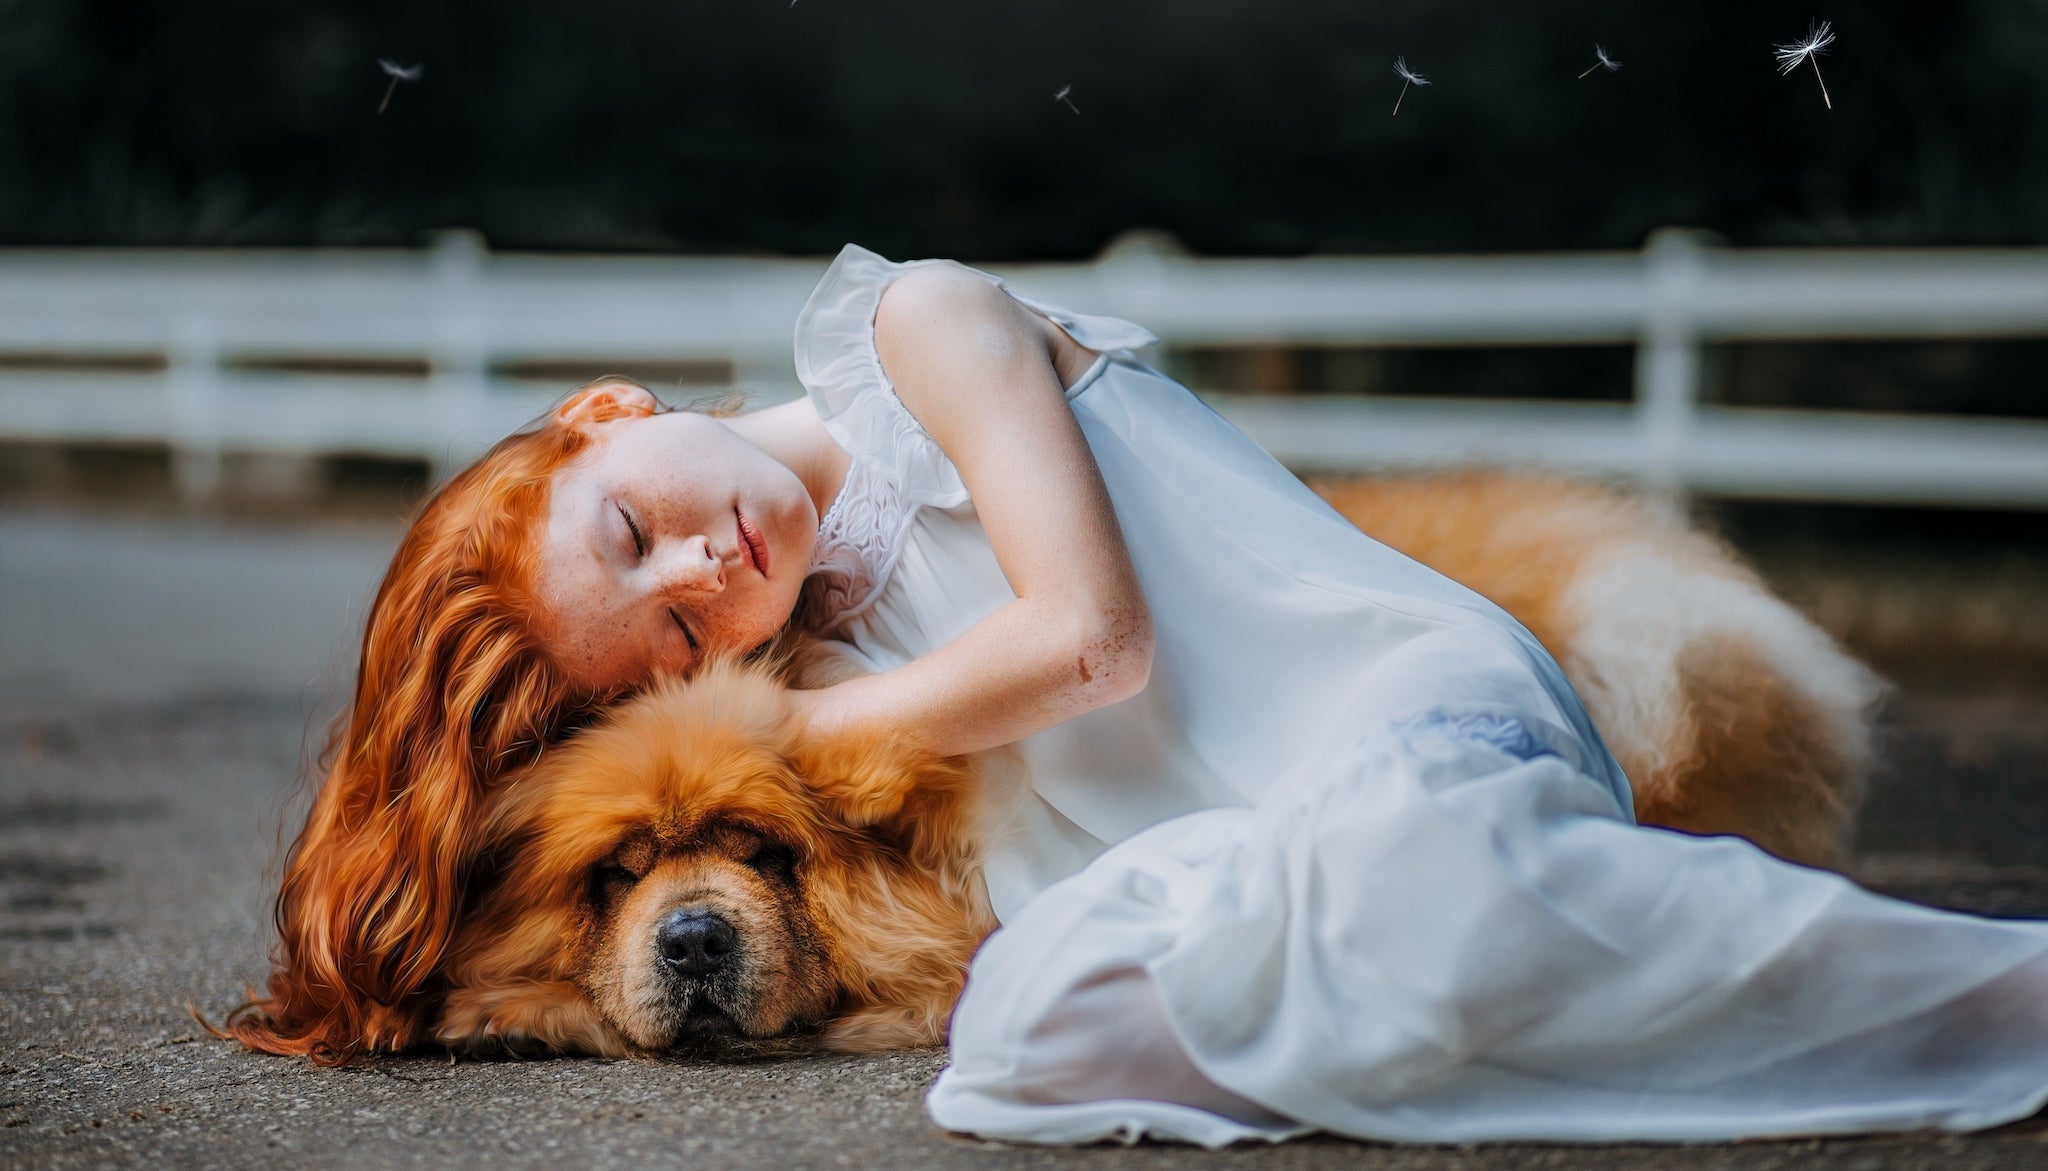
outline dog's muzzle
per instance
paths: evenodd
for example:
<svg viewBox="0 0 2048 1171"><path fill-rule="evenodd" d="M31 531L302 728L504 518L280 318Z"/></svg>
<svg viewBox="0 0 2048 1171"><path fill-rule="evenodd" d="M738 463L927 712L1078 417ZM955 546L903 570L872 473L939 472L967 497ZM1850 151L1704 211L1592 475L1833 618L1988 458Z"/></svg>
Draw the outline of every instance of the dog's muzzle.
<svg viewBox="0 0 2048 1171"><path fill-rule="evenodd" d="M662 965L674 974L690 977L709 977L725 966L737 946L738 934L726 919L714 911L700 907L682 907L668 913L657 927L655 946Z"/></svg>

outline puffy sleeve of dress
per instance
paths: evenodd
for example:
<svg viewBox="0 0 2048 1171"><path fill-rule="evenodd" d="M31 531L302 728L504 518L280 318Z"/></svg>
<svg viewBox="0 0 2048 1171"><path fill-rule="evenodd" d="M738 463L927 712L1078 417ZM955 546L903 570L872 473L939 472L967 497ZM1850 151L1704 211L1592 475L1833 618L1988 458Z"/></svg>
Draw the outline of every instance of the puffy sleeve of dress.
<svg viewBox="0 0 2048 1171"><path fill-rule="evenodd" d="M967 501L968 492L950 459L898 399L883 370L874 345L874 320L883 292L900 275L915 268L936 264L954 265L1005 289L1012 297L1055 322L1083 346L1107 355L1137 349L1157 342L1152 333L1121 319L1075 313L1016 294L999 277L943 259L894 262L855 244L844 246L810 297L796 324L794 353L797 372L834 440L848 452L871 463L912 504L946 509Z"/></svg>

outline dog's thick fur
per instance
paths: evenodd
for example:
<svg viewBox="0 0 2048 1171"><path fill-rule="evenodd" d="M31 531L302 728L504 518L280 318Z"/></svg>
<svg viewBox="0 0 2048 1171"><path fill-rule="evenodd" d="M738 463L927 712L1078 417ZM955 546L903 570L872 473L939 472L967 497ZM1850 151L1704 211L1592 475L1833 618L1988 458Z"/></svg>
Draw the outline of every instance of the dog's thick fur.
<svg viewBox="0 0 2048 1171"><path fill-rule="evenodd" d="M981 886L968 819L974 770L965 758L930 759L877 739L801 737L788 714L783 677L771 668L717 663L689 683L658 686L553 753L505 788L489 814L496 875L457 935L439 1036L451 1045L614 1055L673 1049L744 1053L754 1042L821 1027L824 1045L864 1052L928 1043L942 1035L971 956L994 923ZM735 945L713 973L681 973L656 954L660 923L680 909L719 916L736 934Z"/></svg>
<svg viewBox="0 0 2048 1171"><path fill-rule="evenodd" d="M768 1038L809 1035L833 1050L876 1050L940 1042L971 953L994 923L979 881L973 837L974 761L925 759L876 739L807 739L792 725L776 672L721 665L635 699L509 784L492 802L481 893L457 937L439 1036L454 1047L613 1054L681 1049L740 1053ZM1639 500L1581 482L1490 473L1318 484L1326 499L1370 534L1488 595L1522 620L1559 659L1631 778L1640 821L1693 832L1740 834L1795 862L1840 865L1869 756L1868 713L1878 694L1877 680L1765 588L1724 549ZM722 953L708 971L661 958L663 923L718 919ZM816 686L830 659L800 656L793 674Z"/></svg>

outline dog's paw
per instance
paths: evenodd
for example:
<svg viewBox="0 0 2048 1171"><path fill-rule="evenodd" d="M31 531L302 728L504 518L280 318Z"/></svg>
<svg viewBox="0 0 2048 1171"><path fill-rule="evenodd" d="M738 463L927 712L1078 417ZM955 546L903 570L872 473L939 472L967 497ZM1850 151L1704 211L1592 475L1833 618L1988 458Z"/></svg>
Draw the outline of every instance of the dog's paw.
<svg viewBox="0 0 2048 1171"><path fill-rule="evenodd" d="M471 1053L551 1053L619 1057L628 1055L632 1049L596 1012L573 984L532 982L504 988L462 989L450 994L435 1036L444 1045Z"/></svg>
<svg viewBox="0 0 2048 1171"><path fill-rule="evenodd" d="M822 1047L831 1051L846 1053L884 1052L944 1044L947 1034L946 1017L917 1006L875 1006L846 1013L828 1023L820 1039Z"/></svg>

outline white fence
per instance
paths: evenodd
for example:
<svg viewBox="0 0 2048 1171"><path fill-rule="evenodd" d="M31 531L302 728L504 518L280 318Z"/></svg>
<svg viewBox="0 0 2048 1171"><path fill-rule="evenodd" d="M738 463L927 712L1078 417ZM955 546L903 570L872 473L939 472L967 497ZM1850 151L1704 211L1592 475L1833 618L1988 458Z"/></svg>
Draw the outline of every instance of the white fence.
<svg viewBox="0 0 2048 1171"><path fill-rule="evenodd" d="M2048 507L2048 422L1729 408L1699 402L1701 346L1726 341L2048 336L2048 250L1720 250L1681 232L1659 232L1642 252L1460 257L1197 260L1139 247L1115 249L1091 265L997 265L1020 289L1079 310L1128 317L1159 333L1165 346L1634 344L1638 356L1632 404L1426 400L1352 396L1206 395L1277 456L1298 467L1333 470L1464 461L1535 463L1633 478L1672 492L2028 507ZM546 371L653 361L688 363L770 399L797 393L789 358L790 328L825 260L555 257L487 254L471 235L453 234L428 251L177 252L0 251L0 440L168 443L188 495L212 491L224 453L371 454L459 462L537 411L566 385Z"/></svg>

